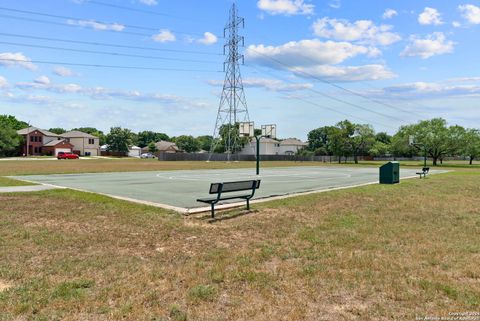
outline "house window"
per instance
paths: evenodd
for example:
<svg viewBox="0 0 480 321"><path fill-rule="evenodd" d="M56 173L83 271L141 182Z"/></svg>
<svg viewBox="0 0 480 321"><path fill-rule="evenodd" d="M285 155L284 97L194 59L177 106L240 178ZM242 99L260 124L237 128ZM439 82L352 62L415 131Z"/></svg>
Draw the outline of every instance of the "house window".
<svg viewBox="0 0 480 321"><path fill-rule="evenodd" d="M88 144L91 145L95 144L95 140L93 139L89 139Z"/></svg>

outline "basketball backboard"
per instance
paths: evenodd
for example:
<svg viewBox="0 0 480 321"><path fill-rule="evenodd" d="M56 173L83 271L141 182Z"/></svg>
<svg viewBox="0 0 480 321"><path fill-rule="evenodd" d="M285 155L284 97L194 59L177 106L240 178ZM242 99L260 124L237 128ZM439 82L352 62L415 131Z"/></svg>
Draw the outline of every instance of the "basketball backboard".
<svg viewBox="0 0 480 321"><path fill-rule="evenodd" d="M253 137L254 135L254 122L242 122L240 123L239 124L239 133L241 137Z"/></svg>
<svg viewBox="0 0 480 321"><path fill-rule="evenodd" d="M272 124L270 125L262 125L261 130L262 128L262 136L271 138L276 139L276 129L277 129L276 125Z"/></svg>
<svg viewBox="0 0 480 321"><path fill-rule="evenodd" d="M409 145L412 146L415 144L415 137L412 135L410 135L409 138Z"/></svg>

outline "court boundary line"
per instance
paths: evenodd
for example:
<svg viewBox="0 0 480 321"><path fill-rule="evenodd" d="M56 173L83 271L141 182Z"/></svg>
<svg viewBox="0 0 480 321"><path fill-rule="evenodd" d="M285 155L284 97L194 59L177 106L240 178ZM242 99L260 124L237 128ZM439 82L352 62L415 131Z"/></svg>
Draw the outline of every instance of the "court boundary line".
<svg viewBox="0 0 480 321"><path fill-rule="evenodd" d="M76 191L110 197L116 199L149 206L171 210L186 216L190 215L203 213L211 211L210 207L187 208L174 206L160 203L147 201L126 197L104 193L96 192L75 188L60 186L52 184L43 183L15 178L14 179L21 181L54 187L60 189L70 189ZM372 185L380 183L377 181L347 186L329 188L325 189L305 191L306 192L291 193L283 195L279 195L251 200L250 204L255 204L301 196L328 192ZM234 203L222 204L216 205L216 209L220 210L224 210L236 208L244 206L245 202L236 202ZM401 179L410 179L417 178L416 174L415 176L410 176L404 177ZM433 174L439 174L448 172L450 171L444 171L446 172L432 173Z"/></svg>

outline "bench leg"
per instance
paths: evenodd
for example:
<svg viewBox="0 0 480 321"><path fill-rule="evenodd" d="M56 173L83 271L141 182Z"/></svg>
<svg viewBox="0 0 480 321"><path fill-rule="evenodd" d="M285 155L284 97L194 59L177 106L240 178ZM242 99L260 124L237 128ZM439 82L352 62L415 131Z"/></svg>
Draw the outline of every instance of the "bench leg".
<svg viewBox="0 0 480 321"><path fill-rule="evenodd" d="M245 200L247 201L247 210L250 210L250 206L249 201L250 199Z"/></svg>
<svg viewBox="0 0 480 321"><path fill-rule="evenodd" d="M214 218L215 218L215 216L214 203L212 203L211 206L211 217Z"/></svg>

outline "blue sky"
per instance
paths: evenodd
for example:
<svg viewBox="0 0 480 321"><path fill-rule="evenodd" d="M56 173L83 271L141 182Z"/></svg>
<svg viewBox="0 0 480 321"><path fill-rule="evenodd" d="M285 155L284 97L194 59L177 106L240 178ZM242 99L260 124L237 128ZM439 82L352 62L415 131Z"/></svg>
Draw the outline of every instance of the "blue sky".
<svg viewBox="0 0 480 321"><path fill-rule="evenodd" d="M480 0L448 1L371 1L349 0L316 1L300 0L243 0L237 2L241 16L245 18L246 26L241 32L245 37L245 65L242 69L251 121L258 125L276 123L279 137L297 137L305 140L309 130L334 123L346 118L359 123L371 123L377 131L394 132L401 125L435 117L444 117L449 123L478 128L480 119L480 72L478 63L480 20ZM186 134L203 135L213 133L223 77L223 32L232 0L42 0L3 0L0 7L0 114L12 114L41 128L62 127L66 128L92 126L106 131L113 126L127 127L135 131L150 130L176 135ZM97 65L135 68L103 68L83 65Z"/></svg>

